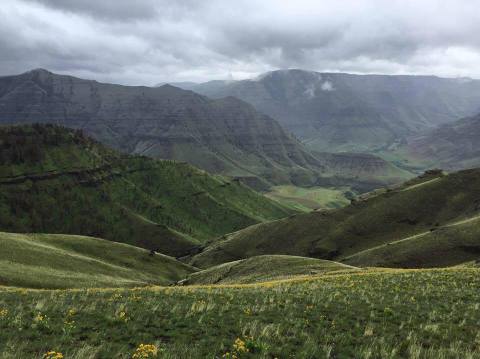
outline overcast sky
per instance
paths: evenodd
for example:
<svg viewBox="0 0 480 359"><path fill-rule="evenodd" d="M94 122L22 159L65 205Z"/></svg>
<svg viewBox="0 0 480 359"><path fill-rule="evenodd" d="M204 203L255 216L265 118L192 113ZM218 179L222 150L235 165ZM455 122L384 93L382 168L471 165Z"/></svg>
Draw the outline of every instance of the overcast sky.
<svg viewBox="0 0 480 359"><path fill-rule="evenodd" d="M152 85L164 81L201 81L230 78L239 79L251 77L266 71L283 68L300 68L321 71L335 71L361 73L407 74L431 74L450 77L465 76L480 78L480 0L212 0L1 0L0 13L0 75L13 74L40 67L56 72L116 83Z"/></svg>

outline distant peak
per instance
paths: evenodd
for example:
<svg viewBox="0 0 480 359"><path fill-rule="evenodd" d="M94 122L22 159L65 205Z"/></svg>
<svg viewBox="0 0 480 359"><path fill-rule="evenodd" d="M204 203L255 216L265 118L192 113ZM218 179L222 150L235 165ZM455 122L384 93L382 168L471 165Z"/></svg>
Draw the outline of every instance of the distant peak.
<svg viewBox="0 0 480 359"><path fill-rule="evenodd" d="M321 76L321 74L317 72L313 71L291 68L293 69L281 69L270 71L260 74L252 79L252 81L259 81L270 78L277 77L282 77L294 75L306 76Z"/></svg>
<svg viewBox="0 0 480 359"><path fill-rule="evenodd" d="M45 69L41 68L38 68L31 70L25 73L36 74L51 74L53 73Z"/></svg>

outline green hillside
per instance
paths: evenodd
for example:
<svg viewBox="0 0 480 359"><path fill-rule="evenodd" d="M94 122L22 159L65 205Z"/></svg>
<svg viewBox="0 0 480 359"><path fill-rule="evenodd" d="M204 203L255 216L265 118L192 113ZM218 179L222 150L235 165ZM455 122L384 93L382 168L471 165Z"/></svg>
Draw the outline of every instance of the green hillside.
<svg viewBox="0 0 480 359"><path fill-rule="evenodd" d="M258 284L196 287L162 287L110 290L102 289L66 291L0 290L0 358L40 358L48 351L60 352L66 358L132 358L135 352L138 359L142 353L157 351L157 358L354 358L362 359L375 358L478 358L480 354L478 295L480 291L480 269L456 268L445 270L412 270L358 271Z"/></svg>
<svg viewBox="0 0 480 359"><path fill-rule="evenodd" d="M480 215L480 168L444 175L440 172L433 171L393 189L378 191L357 200L347 207L338 210L320 211L295 215L288 218L252 226L227 236L224 240L213 244L192 259L192 263L201 268L262 254L287 254L337 260L341 260L361 251L399 240ZM452 253L450 260L439 260L437 264L447 263L453 265L470 259L469 250L459 250L466 244L461 237L451 239L459 249L455 251L448 250L447 254ZM387 266L395 264L396 259L390 257L380 263ZM406 261L396 264L402 266L414 265ZM461 226L446 230L461 230ZM369 261L362 261L362 265L370 265ZM475 226L476 222L471 221L470 225ZM476 236L470 236L472 241ZM431 266L435 260L430 260Z"/></svg>
<svg viewBox="0 0 480 359"><path fill-rule="evenodd" d="M155 160L139 156L122 155L107 149L79 132L52 125L30 125L17 127L0 127L0 148L2 156L0 164L0 230L21 233L33 232L78 234L94 236L156 250L169 255L180 256L194 250L204 240L231 232L262 221L283 217L293 212L290 208L261 196L239 182L220 176L212 176L185 163Z"/></svg>
<svg viewBox="0 0 480 359"><path fill-rule="evenodd" d="M193 284L233 284L263 282L282 279L291 278L298 276L306 276L338 271L347 271L356 270L357 268L335 262L324 260L294 256L280 255L265 255L223 264L201 271L191 274L187 278L182 284L192 285Z"/></svg>
<svg viewBox="0 0 480 359"><path fill-rule="evenodd" d="M150 255L147 250L127 245L90 237L67 235L37 234L26 235L0 232L0 286L6 286L36 288L75 288L98 287L134 287L154 284L159 285L167 285L184 277L195 269L178 261L173 258L159 254Z"/></svg>
<svg viewBox="0 0 480 359"><path fill-rule="evenodd" d="M444 226L432 228L431 230L365 250L354 254L341 260L347 263L360 266L391 267L425 268L450 266L480 258L480 216L477 216Z"/></svg>

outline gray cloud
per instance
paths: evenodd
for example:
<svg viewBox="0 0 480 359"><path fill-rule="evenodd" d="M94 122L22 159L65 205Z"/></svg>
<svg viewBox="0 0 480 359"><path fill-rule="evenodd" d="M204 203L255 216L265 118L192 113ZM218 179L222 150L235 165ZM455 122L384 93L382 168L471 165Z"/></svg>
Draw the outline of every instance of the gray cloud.
<svg viewBox="0 0 480 359"><path fill-rule="evenodd" d="M168 1L164 0L3 0L0 11L0 74L18 73L36 67L107 81L130 84L152 84L164 81L206 80L214 78L225 78L231 75L235 78L252 77L262 72L279 68L303 68L321 71L339 71L361 73L391 73L435 74L442 76L468 76L480 78L480 0L344 0L340 1L312 0L279 1L275 0L240 0L233 2L218 0L195 1L191 0Z"/></svg>

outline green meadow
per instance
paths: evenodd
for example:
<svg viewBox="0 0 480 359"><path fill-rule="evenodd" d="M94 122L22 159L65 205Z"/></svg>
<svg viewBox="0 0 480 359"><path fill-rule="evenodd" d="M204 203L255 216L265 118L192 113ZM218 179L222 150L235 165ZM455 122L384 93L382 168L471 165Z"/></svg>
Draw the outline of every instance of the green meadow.
<svg viewBox="0 0 480 359"><path fill-rule="evenodd" d="M349 199L347 199L349 191L348 187L336 188L316 187L306 188L289 185L273 186L266 196L276 200L287 205L289 205L300 211L309 211L313 209L324 208L337 208L342 207L350 203Z"/></svg>
<svg viewBox="0 0 480 359"><path fill-rule="evenodd" d="M0 292L0 358L42 358L46 352L60 353L66 358L343 358L480 358L480 270L473 268L427 270L378 270L324 275L246 285L197 286L187 287L152 287L128 289L38 290L4 288Z"/></svg>

